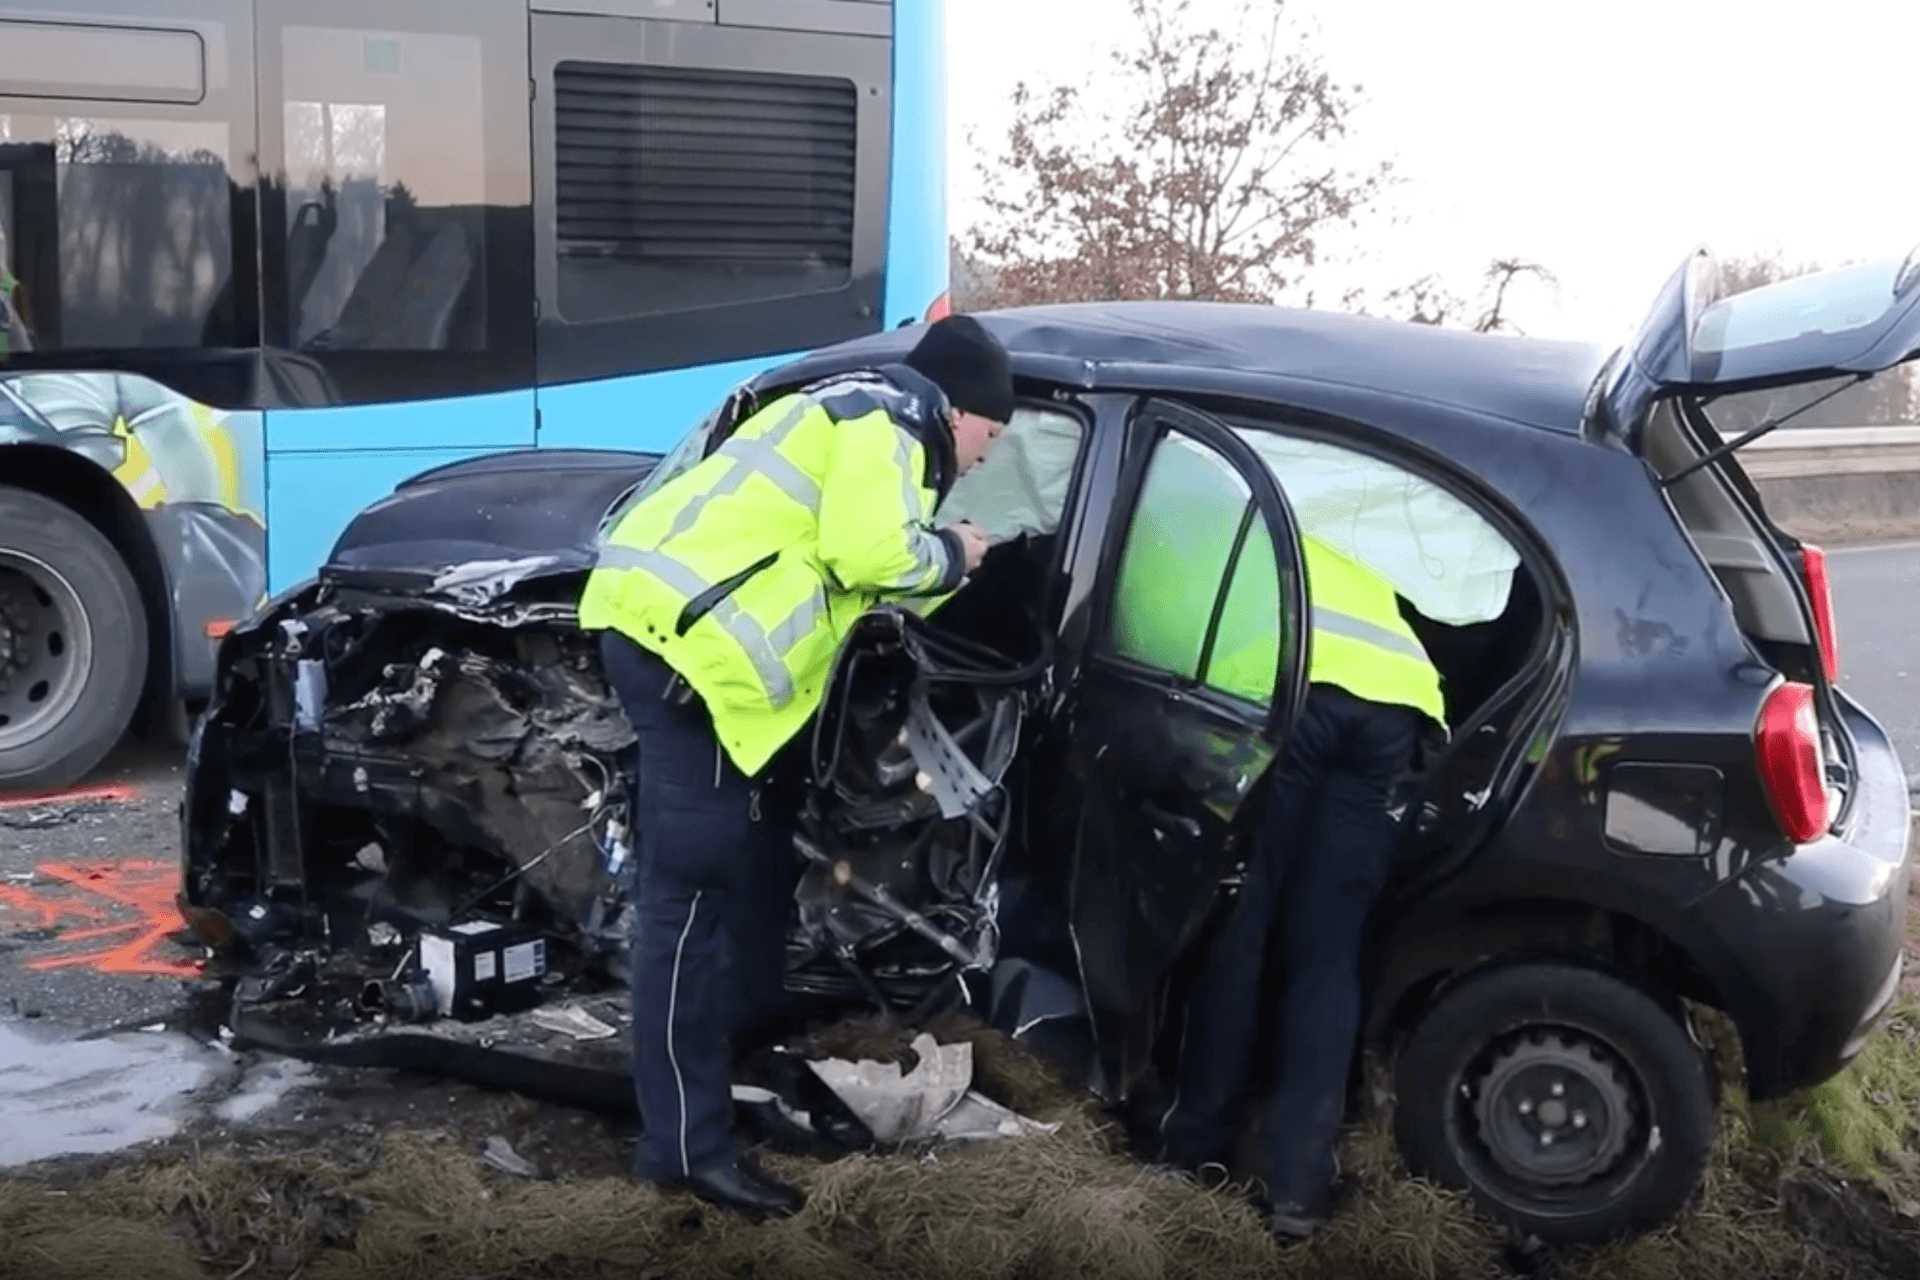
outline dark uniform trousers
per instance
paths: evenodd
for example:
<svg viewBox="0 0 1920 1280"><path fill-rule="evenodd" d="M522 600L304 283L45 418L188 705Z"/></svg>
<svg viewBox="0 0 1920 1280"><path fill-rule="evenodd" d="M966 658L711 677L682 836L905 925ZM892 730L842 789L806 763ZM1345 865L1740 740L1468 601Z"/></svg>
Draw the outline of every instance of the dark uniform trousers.
<svg viewBox="0 0 1920 1280"><path fill-rule="evenodd" d="M707 710L664 661L613 630L601 634L605 671L638 737L633 898L637 919L632 945L633 1075L642 1131L634 1162L635 1175L654 1180L676 1178L729 1161L735 1154L731 1092L733 1041L777 1016L782 1007L785 952L794 880L790 835L757 781L745 778L719 746Z"/></svg>
<svg viewBox="0 0 1920 1280"><path fill-rule="evenodd" d="M1335 1150L1363 1002L1361 962L1367 917L1387 878L1398 828L1388 811L1391 793L1414 757L1422 718L1410 708L1366 702L1330 685L1312 685L1282 760L1272 774L1238 900L1209 948L1188 1007L1175 1094L1160 1128L1168 1157L1194 1165L1226 1159L1247 1090L1255 1041L1271 1010L1277 1043L1274 1087L1265 1120L1268 1191L1273 1202L1318 1210L1336 1174ZM1264 971L1283 982L1276 999Z"/></svg>

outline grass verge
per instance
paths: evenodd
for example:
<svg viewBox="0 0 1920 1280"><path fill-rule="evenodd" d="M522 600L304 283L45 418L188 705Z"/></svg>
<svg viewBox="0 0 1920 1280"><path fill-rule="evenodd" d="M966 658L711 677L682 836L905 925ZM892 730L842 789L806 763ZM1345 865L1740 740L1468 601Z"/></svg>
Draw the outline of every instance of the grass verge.
<svg viewBox="0 0 1920 1280"><path fill-rule="evenodd" d="M1363 1277L1439 1280L1512 1274L1507 1240L1450 1192L1405 1177L1383 1121L1371 1121L1353 1134L1346 1162L1356 1186L1333 1229L1309 1244L1281 1249L1240 1197L1131 1160L1100 1112L1029 1056L989 1032L950 1022L938 1034L973 1039L980 1086L1000 1100L1062 1127L1049 1137L966 1147L934 1147L820 1164L770 1156L768 1166L806 1186L811 1201L800 1217L759 1227L622 1179L524 1180L501 1175L476 1159L471 1133L398 1131L353 1140L322 1134L206 1150L161 1149L70 1177L0 1181L0 1277L311 1278L607 1276L936 1278ZM1903 1006L1848 1074L1800 1098L1757 1107L1731 1096L1705 1186L1694 1208L1663 1230L1620 1245L1534 1260L1534 1271L1566 1280L1625 1280L1920 1275L1920 1235L1901 1206L1920 1212L1913 1134L1920 1101L1920 1007ZM872 1023L827 1032L810 1048L897 1056L905 1040Z"/></svg>

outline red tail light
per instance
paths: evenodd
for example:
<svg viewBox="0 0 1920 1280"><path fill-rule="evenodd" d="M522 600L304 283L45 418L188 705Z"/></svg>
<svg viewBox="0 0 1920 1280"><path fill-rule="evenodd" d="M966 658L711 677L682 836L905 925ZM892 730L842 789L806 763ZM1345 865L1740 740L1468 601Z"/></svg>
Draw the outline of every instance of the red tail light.
<svg viewBox="0 0 1920 1280"><path fill-rule="evenodd" d="M1767 797L1786 835L1797 844L1811 842L1827 827L1827 800L1823 762L1813 688L1803 683L1785 682L1769 695L1761 712L1756 738L1757 760Z"/></svg>
<svg viewBox="0 0 1920 1280"><path fill-rule="evenodd" d="M952 314L951 292L943 292L928 308L924 317L927 323L932 323L948 317Z"/></svg>
<svg viewBox="0 0 1920 1280"><path fill-rule="evenodd" d="M1803 567L1812 606L1823 666L1829 682L1837 682L1840 675L1840 660L1837 642L1837 633L1825 553L1821 548L1803 544L1801 551Z"/></svg>

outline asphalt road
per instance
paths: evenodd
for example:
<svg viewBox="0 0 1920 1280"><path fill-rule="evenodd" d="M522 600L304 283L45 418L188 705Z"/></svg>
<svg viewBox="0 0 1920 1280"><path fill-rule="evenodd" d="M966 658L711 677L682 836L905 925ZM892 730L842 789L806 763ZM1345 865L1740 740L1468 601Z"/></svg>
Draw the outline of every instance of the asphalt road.
<svg viewBox="0 0 1920 1280"><path fill-rule="evenodd" d="M128 742L73 792L74 798L26 808L0 807L0 1018L11 1017L85 1033L147 1024L182 1006L188 974L182 971L197 955L165 939L181 922L163 912L177 884L180 850L178 808L183 786L184 754L175 744Z"/></svg>
<svg viewBox="0 0 1920 1280"><path fill-rule="evenodd" d="M0 806L0 1038L10 1025L39 1044L143 1027L196 1025L207 1017L189 1009L190 968L198 953L170 939L179 922L170 908L179 859L178 808L183 781L183 754L174 746L130 743L83 785L110 793L21 809ZM1831 560L1845 685L1890 729L1909 775L1920 773L1920 543L1834 551ZM0 1039L0 1102L4 1102L14 1052ZM135 1057L115 1079L152 1077L154 1067ZM20 1056L51 1066L46 1051L15 1046ZM84 1045L54 1052L73 1056L78 1071ZM155 1039L134 1034L138 1045ZM191 1044L179 1051L193 1059Z"/></svg>

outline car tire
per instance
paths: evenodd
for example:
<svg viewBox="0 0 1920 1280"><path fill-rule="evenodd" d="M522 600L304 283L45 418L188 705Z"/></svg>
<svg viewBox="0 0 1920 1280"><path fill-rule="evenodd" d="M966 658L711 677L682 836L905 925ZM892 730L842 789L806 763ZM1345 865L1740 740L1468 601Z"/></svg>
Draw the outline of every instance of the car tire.
<svg viewBox="0 0 1920 1280"><path fill-rule="evenodd" d="M37 793L71 785L100 763L127 731L142 692L148 663L149 627L138 587L115 547L83 517L59 502L23 489L0 486L0 793Z"/></svg>
<svg viewBox="0 0 1920 1280"><path fill-rule="evenodd" d="M1677 1013L1627 981L1597 969L1569 963L1527 963L1485 970L1442 992L1413 1027L1395 1062L1397 1143L1414 1173L1469 1194L1483 1211L1548 1244L1597 1243L1652 1229L1683 1209L1702 1179L1715 1132L1716 1090L1712 1067Z"/></svg>

